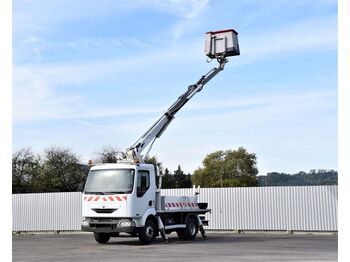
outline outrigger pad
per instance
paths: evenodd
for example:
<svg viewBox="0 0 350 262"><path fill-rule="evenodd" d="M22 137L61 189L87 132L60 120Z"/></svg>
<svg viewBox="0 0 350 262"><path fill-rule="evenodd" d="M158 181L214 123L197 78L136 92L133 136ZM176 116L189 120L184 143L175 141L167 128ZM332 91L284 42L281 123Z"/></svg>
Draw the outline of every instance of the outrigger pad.
<svg viewBox="0 0 350 262"><path fill-rule="evenodd" d="M207 237L206 233L203 226L201 226L203 225L199 226L199 229L201 233L203 239L205 240Z"/></svg>

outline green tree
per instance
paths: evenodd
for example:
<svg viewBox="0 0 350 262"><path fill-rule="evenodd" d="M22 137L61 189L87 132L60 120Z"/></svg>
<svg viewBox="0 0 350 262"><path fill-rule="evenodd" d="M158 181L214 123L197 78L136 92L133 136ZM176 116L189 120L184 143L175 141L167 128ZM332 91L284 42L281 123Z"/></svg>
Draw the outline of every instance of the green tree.
<svg viewBox="0 0 350 262"><path fill-rule="evenodd" d="M25 193L34 192L37 190L37 186L35 182L38 180L40 173L40 157L36 156L29 148L23 148L14 153L12 157L12 193Z"/></svg>
<svg viewBox="0 0 350 262"><path fill-rule="evenodd" d="M151 156L153 157L148 157L143 161L147 164L153 164L153 165L156 169L158 166L158 169L161 176L163 173L163 167L161 162L159 162L156 156ZM156 176L156 182L157 188L159 183L159 178L160 177ZM162 181L163 183L163 180Z"/></svg>
<svg viewBox="0 0 350 262"><path fill-rule="evenodd" d="M258 182L257 178L258 170L256 166L256 156L254 153L250 153L242 147L240 147L236 150L216 151L209 154L203 159L203 167L196 169L192 178L193 184L202 186L203 187L232 187L253 186L257 186Z"/></svg>
<svg viewBox="0 0 350 262"><path fill-rule="evenodd" d="M156 156L151 156L153 157L148 157L143 161L147 164L153 164L155 168L158 167L160 174L163 174L163 167L161 162L159 162Z"/></svg>
<svg viewBox="0 0 350 262"><path fill-rule="evenodd" d="M55 147L51 147L45 150L43 159L41 177L40 175L41 180L40 184L41 192L59 192L80 191L86 178L88 171L87 166L79 164L79 158L72 152L66 148Z"/></svg>
<svg viewBox="0 0 350 262"><path fill-rule="evenodd" d="M296 186L319 185L338 185L338 175L337 171L320 169L319 170L313 169L308 172L301 171L295 174L290 174L274 172L267 173L267 176L258 176L259 182L259 186Z"/></svg>
<svg viewBox="0 0 350 262"><path fill-rule="evenodd" d="M102 151L97 153L97 157L94 160L94 162L99 163L117 163L117 161L125 157L124 153L118 149L113 147L109 145L103 148Z"/></svg>
<svg viewBox="0 0 350 262"><path fill-rule="evenodd" d="M45 150L44 154L42 156L34 154L30 149L26 148L20 150L14 153L12 157L12 187L13 193L28 193L51 192L81 191L89 169L87 165L83 165L79 163L79 158L68 149L56 147L52 147Z"/></svg>
<svg viewBox="0 0 350 262"><path fill-rule="evenodd" d="M174 179L175 181L174 188L188 188L192 187L192 183L190 175L185 175L185 174L181 168L181 167L179 164L177 170L174 171Z"/></svg>
<svg viewBox="0 0 350 262"><path fill-rule="evenodd" d="M166 189L171 188L175 188L175 183L174 176L170 173L168 168L165 168L163 177L162 178L162 188Z"/></svg>

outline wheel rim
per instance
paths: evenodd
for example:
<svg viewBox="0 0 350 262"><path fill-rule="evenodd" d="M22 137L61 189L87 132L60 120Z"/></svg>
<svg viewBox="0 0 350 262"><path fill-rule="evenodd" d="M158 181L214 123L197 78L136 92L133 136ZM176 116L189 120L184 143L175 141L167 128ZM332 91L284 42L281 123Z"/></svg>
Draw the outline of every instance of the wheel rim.
<svg viewBox="0 0 350 262"><path fill-rule="evenodd" d="M154 230L152 226L148 226L147 228L146 226L146 233L147 237L152 238L154 233Z"/></svg>
<svg viewBox="0 0 350 262"><path fill-rule="evenodd" d="M191 235L195 235L196 231L196 225L193 223L192 222L189 226L189 231Z"/></svg>

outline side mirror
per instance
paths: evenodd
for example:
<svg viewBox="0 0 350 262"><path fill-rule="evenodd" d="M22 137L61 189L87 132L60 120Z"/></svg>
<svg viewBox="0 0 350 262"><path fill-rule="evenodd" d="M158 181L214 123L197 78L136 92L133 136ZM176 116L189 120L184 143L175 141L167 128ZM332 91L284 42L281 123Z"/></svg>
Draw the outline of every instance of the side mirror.
<svg viewBox="0 0 350 262"><path fill-rule="evenodd" d="M156 175L157 177L161 177L165 175L161 173L158 166L157 165L155 169Z"/></svg>
<svg viewBox="0 0 350 262"><path fill-rule="evenodd" d="M162 177L165 175L161 173L158 166L155 167L156 174L156 178L159 178L155 180L159 180L155 183L159 182L158 183L158 189L160 190L162 186Z"/></svg>

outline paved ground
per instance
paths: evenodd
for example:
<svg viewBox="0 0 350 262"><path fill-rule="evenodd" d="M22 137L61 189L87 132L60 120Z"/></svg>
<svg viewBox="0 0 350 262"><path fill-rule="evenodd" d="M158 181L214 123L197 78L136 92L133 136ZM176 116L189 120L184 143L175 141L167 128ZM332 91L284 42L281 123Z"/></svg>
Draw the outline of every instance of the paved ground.
<svg viewBox="0 0 350 262"><path fill-rule="evenodd" d="M337 236L333 235L277 234L253 234L209 233L207 240L203 241L198 233L196 241L181 241L177 239L176 234L171 234L169 244L165 245L161 238L157 238L151 245L146 246L140 245L137 238L124 237L112 238L108 244L103 245L97 244L91 234L77 234L13 235L13 261L139 261L178 261L182 262L189 261L304 261L337 261Z"/></svg>

